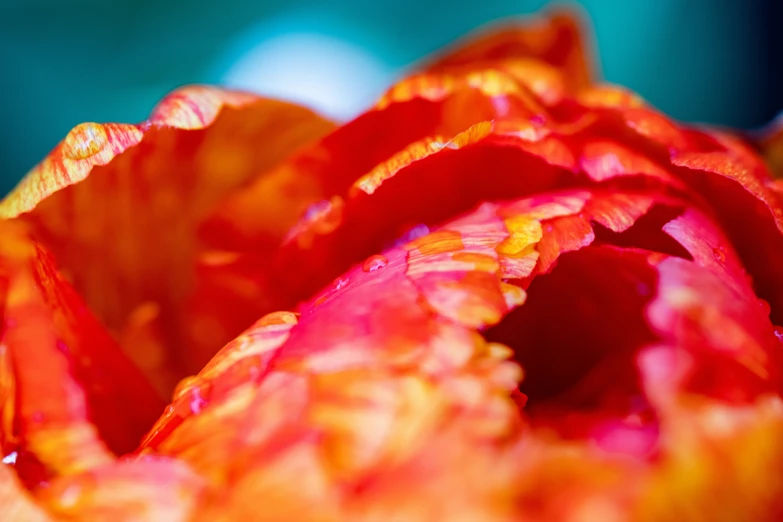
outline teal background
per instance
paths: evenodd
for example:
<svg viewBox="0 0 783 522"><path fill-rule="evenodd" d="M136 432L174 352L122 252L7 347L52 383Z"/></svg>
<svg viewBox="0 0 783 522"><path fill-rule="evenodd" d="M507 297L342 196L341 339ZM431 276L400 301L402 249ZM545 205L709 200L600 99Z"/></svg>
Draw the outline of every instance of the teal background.
<svg viewBox="0 0 783 522"><path fill-rule="evenodd" d="M386 83L405 70L410 63L480 25L504 17L534 12L548 5L547 1L505 0L451 1L398 0L394 2L373 2L365 0L273 1L230 0L212 1L0 0L0 194L5 193L75 125L84 121L141 121L164 94L183 83L221 83L233 64L250 48L271 38L293 31L324 35L347 42L371 55L380 71L375 83ZM585 0L580 7L591 23L602 73L607 80L633 88L654 105L680 119L754 128L772 117L781 107L779 36L779 2L720 0Z"/></svg>

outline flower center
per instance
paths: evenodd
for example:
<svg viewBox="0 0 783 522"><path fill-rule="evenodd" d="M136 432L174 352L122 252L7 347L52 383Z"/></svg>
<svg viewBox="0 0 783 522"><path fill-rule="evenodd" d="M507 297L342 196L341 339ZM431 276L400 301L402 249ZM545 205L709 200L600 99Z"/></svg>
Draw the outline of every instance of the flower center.
<svg viewBox="0 0 783 522"><path fill-rule="evenodd" d="M489 340L505 343L514 349L516 359L525 369L525 378L519 389L528 396L528 409L568 397L569 406L582 408L602 402L606 391L617 386L636 387L636 373L633 360L634 351L656 339L644 321L644 307L651 297L656 283L655 272L640 255L599 247L588 247L577 252L563 255L552 273L536 278L529 288L527 302L509 314L501 323L484 333ZM582 392L573 397L568 393L581 384Z"/></svg>

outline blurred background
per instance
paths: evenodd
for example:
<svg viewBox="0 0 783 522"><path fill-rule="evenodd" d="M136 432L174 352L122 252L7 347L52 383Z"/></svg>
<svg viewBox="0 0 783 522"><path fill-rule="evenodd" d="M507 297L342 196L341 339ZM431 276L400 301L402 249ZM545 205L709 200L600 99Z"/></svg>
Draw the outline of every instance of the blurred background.
<svg viewBox="0 0 783 522"><path fill-rule="evenodd" d="M187 83L218 83L300 101L338 119L349 119L370 103L413 62L474 28L499 19L536 12L551 3L543 0L478 0L461 2L434 0L217 0L0 0L0 195L5 193L75 125L84 121L140 122L165 93ZM783 0L584 0L578 3L591 28L592 45L604 79L635 89L653 105L681 120L754 128L770 120L783 106L783 49Z"/></svg>

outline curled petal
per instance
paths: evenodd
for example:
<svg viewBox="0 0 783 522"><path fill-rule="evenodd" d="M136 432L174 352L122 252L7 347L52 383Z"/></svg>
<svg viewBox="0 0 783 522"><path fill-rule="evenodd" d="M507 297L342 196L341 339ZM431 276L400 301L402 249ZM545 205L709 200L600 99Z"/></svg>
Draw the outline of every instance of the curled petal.
<svg viewBox="0 0 783 522"><path fill-rule="evenodd" d="M299 320L262 322L246 334L243 341L225 349L256 364L259 384L245 386L235 379L223 381L233 386L233 392L195 412L189 411L180 425L156 443L157 451L185 459L204 475L221 482L232 476L232 493L220 507L235 516L243 515L247 498L273 495L272 511L277 517L314 516L305 506L318 506L319 513L339 519L365 519L372 513L381 518L399 511L400 477L422 485L420 499L404 507L407 518L421 520L467 512L472 517L510 519L513 509L512 498L499 502L496 496L512 483L513 468L502 466L488 473L493 456L515 451L503 442L515 431L514 405L507 396L520 376L517 369L475 333L475 315L494 321L522 300L506 301L496 247L511 236L503 220L490 206L435 233L383 253L356 267L303 306ZM255 347L273 331L287 332L267 363L260 364ZM469 493L464 500L453 505L431 502L454 486ZM457 449L466 440L476 440L476 451L466 454ZM225 362L236 357L224 355L211 367L216 369ZM291 472L305 478L294 490Z"/></svg>
<svg viewBox="0 0 783 522"><path fill-rule="evenodd" d="M673 156L672 163L681 168L678 173L696 192L704 196L716 211L718 221L731 241L754 280L754 287L758 295L769 302L772 308L772 319L777 324L783 324L783 274L778 268L779 260L783 252L783 204L772 189L764 183L761 174L733 151L700 154L678 153Z"/></svg>
<svg viewBox="0 0 783 522"><path fill-rule="evenodd" d="M196 229L219 198L254 176L262 176L294 149L328 131L333 126L306 109L249 95L203 87L189 87L168 95L144 123L137 125L80 125L38 165L0 205L0 215L27 222L41 242L51 250L77 290L100 319L126 340L145 338L145 349L164 353L146 354L136 359L155 360L178 374L189 349L180 342L189 318L183 316L182 303L194 284L194 263L201 246ZM171 390L173 377L155 368L148 369L158 388Z"/></svg>
<svg viewBox="0 0 783 522"><path fill-rule="evenodd" d="M725 239L703 215L691 210L666 224L663 230L684 246L693 255L693 263L678 259L667 259L656 266L659 273L658 295L648 310L649 321L673 347L671 357L684 353L690 367L672 371L672 375L688 374L678 387L716 396L725 401L749 401L764 393L773 393L781 387L780 369L782 364L779 341L770 322L768 303L758 300L749 284L738 258ZM652 388L650 393L660 394L666 392L662 387Z"/></svg>
<svg viewBox="0 0 783 522"><path fill-rule="evenodd" d="M116 452L129 452L137 445L141 434L162 409L162 401L101 325L91 314L74 290L58 271L49 253L31 238L29 232L17 223L0 222L0 234L3 240L0 250L0 279L3 283L1 299L3 313L0 334L2 364L7 369L2 376L5 390L1 404L4 423L0 432L3 450L24 455L30 453L50 471L61 473L73 473L109 462L114 458L104 444ZM20 457L16 466L23 478L33 480L29 474L37 472Z"/></svg>
<svg viewBox="0 0 783 522"><path fill-rule="evenodd" d="M499 61L515 58L534 58L562 70L569 89L577 89L587 86L590 82L590 65L580 33L579 22L569 13L554 13L548 17L518 26L513 26L503 29L496 28L491 32L469 38L455 48L447 51L426 67L431 72L443 72L452 67L468 65L472 66L489 65Z"/></svg>
<svg viewBox="0 0 783 522"><path fill-rule="evenodd" d="M519 471L501 465L481 487L469 488L488 461L497 463L537 450L518 442L523 435L517 402L510 400L521 376L517 367L506 360L516 352L482 339L477 333L528 307L523 288L504 282L532 275L539 257L536 248L552 231L542 224L571 215L611 231L598 235L603 242L622 242L647 215L655 216L651 202L675 205L661 196L573 191L500 204L488 204L429 233L402 243L356 265L301 306L299 319L289 314L270 315L224 349L199 377L184 384L170 416L162 418L143 450L179 456L216 484L232 479L231 495L220 507L235 516L245 513L247 498L275 497L275 516L316 516L301 505L318 505L320 509L339 519L394 512L392 485L404 473L407 485L437 483L439 487L422 488L409 516L415 519L452 512L431 502L442 493L440 485L471 492L459 508L477 516L507 517L516 511L512 504L497 501L496 493L522 499L529 484L518 481ZM621 248L604 245L585 249L579 258L590 274L603 273L603 279L583 282L594 300L597 291L608 292L605 303L621 303L637 322L623 322L623 329L597 328L608 337L589 345L604 348L627 343L628 351L612 351L606 360L600 351L575 397L581 397L621 367L630 369L626 379L617 382L616 396L630 403L640 393L632 356L645 345L660 341L644 321L642 306L651 299L660 260L674 257L628 245ZM622 452L646 459L658 440L657 423L639 425L615 419L618 404L602 404L601 421L576 439L581 452L598 442L609 453ZM545 380L549 371L529 361L523 383ZM595 459L596 469L604 465L616 477L629 477L632 470ZM640 495L641 481L621 489L629 500ZM296 482L299 502L293 502L292 472L308 480ZM467 444L476 449L466 454L451 444ZM571 275L578 278L577 264L569 262ZM554 459L558 449L549 449L544 460ZM559 299L563 294L544 290L544 295ZM657 235L666 236L659 221ZM427 461L426 471L416 463Z"/></svg>

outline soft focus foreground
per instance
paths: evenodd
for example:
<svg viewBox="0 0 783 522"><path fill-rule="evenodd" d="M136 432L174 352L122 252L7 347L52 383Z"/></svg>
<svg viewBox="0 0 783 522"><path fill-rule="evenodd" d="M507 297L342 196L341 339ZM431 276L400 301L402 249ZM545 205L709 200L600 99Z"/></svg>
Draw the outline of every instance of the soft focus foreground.
<svg viewBox="0 0 783 522"><path fill-rule="evenodd" d="M5 520L350 520L777 521L783 517L783 404L781 398L781 347L783 316L783 192L766 165L780 165L783 132L753 143L727 132L680 127L623 89L594 82L573 20L559 14L474 38L423 65L418 73L391 88L375 107L342 128L293 105L204 87L187 88L168 96L142 125L84 124L76 128L0 205L0 291L3 319L0 358L0 440L8 465L0 466L0 512Z"/></svg>

